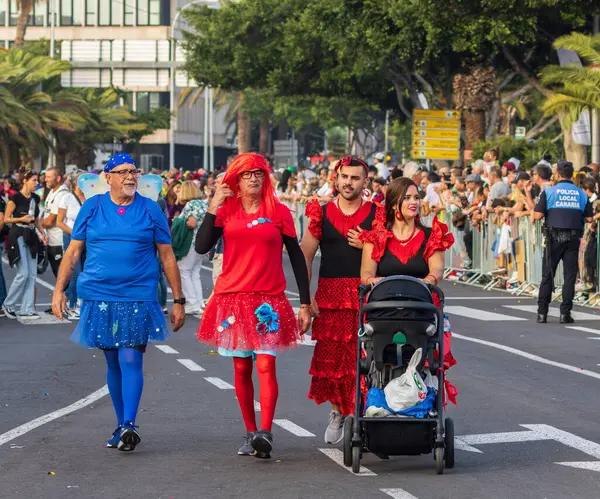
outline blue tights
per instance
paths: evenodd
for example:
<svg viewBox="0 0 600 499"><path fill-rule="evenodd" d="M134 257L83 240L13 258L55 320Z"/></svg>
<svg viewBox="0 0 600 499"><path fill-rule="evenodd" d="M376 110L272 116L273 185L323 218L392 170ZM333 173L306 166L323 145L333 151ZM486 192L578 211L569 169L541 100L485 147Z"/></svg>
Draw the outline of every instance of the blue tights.
<svg viewBox="0 0 600 499"><path fill-rule="evenodd" d="M133 348L121 348L117 349L104 350L107 366L107 383L117 418L118 425L128 422L135 424L136 417L142 393L144 381L143 376L143 352Z"/></svg>

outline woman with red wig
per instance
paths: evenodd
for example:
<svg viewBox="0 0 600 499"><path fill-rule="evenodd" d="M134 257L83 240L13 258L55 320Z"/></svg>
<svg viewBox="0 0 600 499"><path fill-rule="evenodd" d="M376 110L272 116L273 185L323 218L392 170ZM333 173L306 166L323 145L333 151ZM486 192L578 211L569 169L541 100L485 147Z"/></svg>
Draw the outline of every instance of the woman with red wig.
<svg viewBox="0 0 600 499"><path fill-rule="evenodd" d="M196 252L206 254L221 236L224 241L223 269L215 284L213 295L208 302L197 334L200 342L217 347L220 355L233 357L235 388L247 432L238 455L270 458L273 439L271 430L278 393L275 362L277 351L297 347L297 341L310 326L310 295L308 273L289 209L277 200L269 177L270 169L262 155L247 153L238 156L230 165L209 206L207 214L198 232L195 244ZM299 290L301 305L297 319L285 295L286 283L282 260L284 244L287 249ZM257 428L254 405L253 360L255 360L260 384L261 430Z"/></svg>

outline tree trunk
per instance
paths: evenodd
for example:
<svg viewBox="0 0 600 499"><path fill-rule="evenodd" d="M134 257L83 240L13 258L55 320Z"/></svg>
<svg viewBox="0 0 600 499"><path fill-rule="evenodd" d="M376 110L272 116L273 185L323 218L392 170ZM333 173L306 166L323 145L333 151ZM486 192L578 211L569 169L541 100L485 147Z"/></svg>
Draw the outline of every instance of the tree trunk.
<svg viewBox="0 0 600 499"><path fill-rule="evenodd" d="M269 119L265 117L260 119L260 128L259 149L259 153L264 155L269 153L270 131L270 126Z"/></svg>
<svg viewBox="0 0 600 499"><path fill-rule="evenodd" d="M485 140L486 134L486 125L485 110L465 110L463 114L465 126L465 150L469 151L473 149L474 146L477 142Z"/></svg>
<svg viewBox="0 0 600 499"><path fill-rule="evenodd" d="M14 47L20 47L23 45L28 24L29 17L32 11L33 7L33 0L22 0L20 3L20 10L17 23L16 29L16 33Z"/></svg>
<svg viewBox="0 0 600 499"><path fill-rule="evenodd" d="M585 145L576 144L572 137L571 129L565 129L563 126L563 133L564 147L566 155L566 160L572 162L576 171L580 170L583 166L587 165L587 149Z"/></svg>
<svg viewBox="0 0 600 499"><path fill-rule="evenodd" d="M247 113L243 109L243 93L240 92L238 99L237 124L238 130L238 154L246 153L251 151L251 120Z"/></svg>

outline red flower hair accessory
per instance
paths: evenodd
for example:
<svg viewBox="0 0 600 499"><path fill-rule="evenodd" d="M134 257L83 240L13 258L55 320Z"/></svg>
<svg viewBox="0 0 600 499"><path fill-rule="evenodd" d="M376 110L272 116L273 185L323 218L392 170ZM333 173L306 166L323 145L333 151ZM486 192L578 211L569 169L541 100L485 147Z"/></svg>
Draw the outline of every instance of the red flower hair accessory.
<svg viewBox="0 0 600 499"><path fill-rule="evenodd" d="M368 165L363 161L361 159L350 156L346 156L337 161L334 168L335 172L337 173L339 169L343 166L359 166L363 167L366 173L368 173Z"/></svg>

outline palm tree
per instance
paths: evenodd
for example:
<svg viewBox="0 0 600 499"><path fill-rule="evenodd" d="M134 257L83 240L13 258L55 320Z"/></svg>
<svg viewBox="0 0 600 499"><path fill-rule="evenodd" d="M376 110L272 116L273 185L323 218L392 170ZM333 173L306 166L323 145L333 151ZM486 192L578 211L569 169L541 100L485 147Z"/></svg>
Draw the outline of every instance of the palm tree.
<svg viewBox="0 0 600 499"><path fill-rule="evenodd" d="M586 147L573 143L570 131L573 124L577 121L583 111L600 112L600 34L590 36L579 33L572 33L556 40L553 46L557 49L566 49L574 51L582 60L583 66L573 64L565 66L559 66L553 65L545 67L540 74L542 83L546 85L554 85L556 90L547 97L541 108L547 116L559 116L564 133L565 147L567 158L579 168L587 163Z"/></svg>
<svg viewBox="0 0 600 499"><path fill-rule="evenodd" d="M106 143L125 140L133 132L143 132L146 128L145 124L135 123L135 116L126 108L119 105L119 93L113 88L101 90L90 88L88 89L70 89L69 92L83 103L82 116L86 116L82 124L74 131L63 131L56 134L56 141L57 165L63 167L67 164L75 164L81 168L87 167L89 163L90 151L96 143Z"/></svg>
<svg viewBox="0 0 600 499"><path fill-rule="evenodd" d="M490 110L497 97L498 87L495 68L489 67L475 66L468 67L467 73L455 75L453 82L453 98L455 108L463 112L465 128L465 150L472 150L475 143L485 140L486 132L486 112Z"/></svg>
<svg viewBox="0 0 600 499"><path fill-rule="evenodd" d="M19 10L19 14L16 29L15 43L15 47L20 47L23 45L26 32L29 20L30 15L33 10L34 2L36 0L17 0L17 6Z"/></svg>
<svg viewBox="0 0 600 499"><path fill-rule="evenodd" d="M51 135L58 131L67 131L74 132L82 122L81 109L82 101L60 90L54 93L43 88L43 84L57 78L71 66L68 62L31 54L20 49L0 50L0 157L5 171L19 165L21 161L30 162L39 155L46 153L51 145Z"/></svg>

